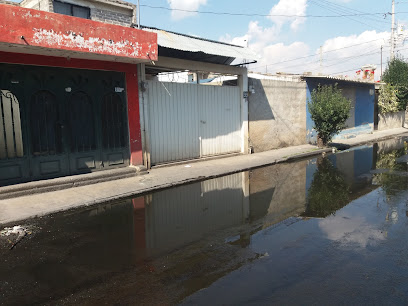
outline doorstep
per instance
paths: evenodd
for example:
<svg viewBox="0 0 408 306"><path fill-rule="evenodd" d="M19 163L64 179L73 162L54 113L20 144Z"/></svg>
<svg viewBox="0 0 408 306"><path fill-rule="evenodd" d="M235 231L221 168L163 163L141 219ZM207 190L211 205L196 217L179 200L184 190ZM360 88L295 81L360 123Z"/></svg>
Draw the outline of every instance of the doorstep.
<svg viewBox="0 0 408 306"><path fill-rule="evenodd" d="M40 193L61 190L76 187L94 184L102 182L115 180L132 177L139 175L148 174L147 169L143 166L128 166L130 167L125 167L83 174L62 177L51 179L37 181L17 184L8 186L0 187L0 199L5 199Z"/></svg>

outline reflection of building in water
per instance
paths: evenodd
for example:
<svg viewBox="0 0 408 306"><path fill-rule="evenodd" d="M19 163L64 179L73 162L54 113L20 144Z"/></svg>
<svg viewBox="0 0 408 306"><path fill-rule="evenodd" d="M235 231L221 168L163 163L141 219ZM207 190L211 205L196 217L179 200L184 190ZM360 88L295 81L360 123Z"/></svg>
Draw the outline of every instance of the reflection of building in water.
<svg viewBox="0 0 408 306"><path fill-rule="evenodd" d="M257 230L262 229L296 215L304 211L305 205L306 160L291 164L282 164L252 170L250 173L245 172L191 184L157 192L145 197L145 222L146 244L147 250L153 254L159 251L173 249L188 243L199 240L209 233L241 225L249 221L254 222L266 216L266 218ZM243 234L238 240L249 239L250 235Z"/></svg>
<svg viewBox="0 0 408 306"><path fill-rule="evenodd" d="M313 214L313 210L307 209L310 190L316 173L327 170L318 169L318 159L313 159L291 163L285 163L252 170L248 172L235 174L165 190L133 200L134 212L134 229L138 248L146 248L149 254L155 254L161 251L175 249L181 246L201 239L209 233L241 225L249 220L252 224L260 220L256 231L278 223L291 217L301 215L306 209L307 217L322 216ZM325 204L325 209L320 211L323 215L332 213L346 205L351 201L364 195L378 187L372 184L371 170L375 168L377 160L377 146L370 145L327 156L332 170L336 173L323 173L323 175L335 175L334 182L338 179L344 180L344 188L340 186L343 192L339 196L344 195L340 204L336 205ZM243 234L233 239L243 245L247 245L254 230L249 234ZM394 146L399 147L401 141L397 141ZM388 146L383 150L389 150L393 148ZM379 151L385 145L380 144Z"/></svg>
<svg viewBox="0 0 408 306"><path fill-rule="evenodd" d="M146 203L146 245L149 250L153 252L158 250L173 249L190 242L198 240L207 233L240 225L247 221L249 214L248 183L248 173L245 172L191 184L157 192L145 197Z"/></svg>
<svg viewBox="0 0 408 306"><path fill-rule="evenodd" d="M265 221L264 228L293 216L295 216L304 211L306 201L305 196L306 170L306 165L307 161L300 161L295 163L285 163L257 169L250 171L250 216L252 221L256 220L268 215L268 217Z"/></svg>

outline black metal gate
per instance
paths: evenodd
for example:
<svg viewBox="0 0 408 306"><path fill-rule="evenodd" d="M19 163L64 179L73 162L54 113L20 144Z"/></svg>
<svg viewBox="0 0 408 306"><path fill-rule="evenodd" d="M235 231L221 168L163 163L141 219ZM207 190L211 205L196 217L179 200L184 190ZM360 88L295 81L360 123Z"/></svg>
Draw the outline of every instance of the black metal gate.
<svg viewBox="0 0 408 306"><path fill-rule="evenodd" d="M96 71L4 64L0 64L0 185L4 185L31 180L51 178L66 175L83 173L129 165L128 127L125 88L125 77L123 73L116 72Z"/></svg>

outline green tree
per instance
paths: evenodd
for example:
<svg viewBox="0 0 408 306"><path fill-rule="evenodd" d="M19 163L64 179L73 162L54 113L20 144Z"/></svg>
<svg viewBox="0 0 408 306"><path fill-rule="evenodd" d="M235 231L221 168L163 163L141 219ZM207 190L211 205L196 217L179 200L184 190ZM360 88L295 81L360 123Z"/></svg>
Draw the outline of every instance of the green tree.
<svg viewBox="0 0 408 306"><path fill-rule="evenodd" d="M319 157L317 161L318 168L313 176L313 180L308 191L306 209L302 216L309 217L325 217L334 213L349 203L349 188L342 174L331 162L327 157L323 158Z"/></svg>
<svg viewBox="0 0 408 306"><path fill-rule="evenodd" d="M351 101L343 96L341 90L337 88L337 84L333 85L325 85L321 86L320 83L317 89L312 90L311 98L308 102L308 106L311 117L314 122L314 126L322 143L317 145L327 145L327 143L331 141L332 137L346 127L345 123L349 116L351 108Z"/></svg>
<svg viewBox="0 0 408 306"><path fill-rule="evenodd" d="M388 68L384 71L382 80L387 83L395 87L397 96L399 101L398 110L405 110L408 103L408 64L403 58L397 57L388 63Z"/></svg>

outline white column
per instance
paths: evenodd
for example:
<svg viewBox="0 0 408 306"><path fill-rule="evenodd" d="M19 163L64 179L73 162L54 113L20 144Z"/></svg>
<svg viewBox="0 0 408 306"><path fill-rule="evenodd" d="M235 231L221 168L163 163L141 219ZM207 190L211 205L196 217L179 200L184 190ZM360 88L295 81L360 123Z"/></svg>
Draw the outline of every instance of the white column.
<svg viewBox="0 0 408 306"><path fill-rule="evenodd" d="M241 130L241 153L248 154L249 141L248 136L249 132L248 117L248 81L247 70L245 67L243 70L242 68L242 73L238 78L238 84L240 88L241 98L241 125L242 123Z"/></svg>

